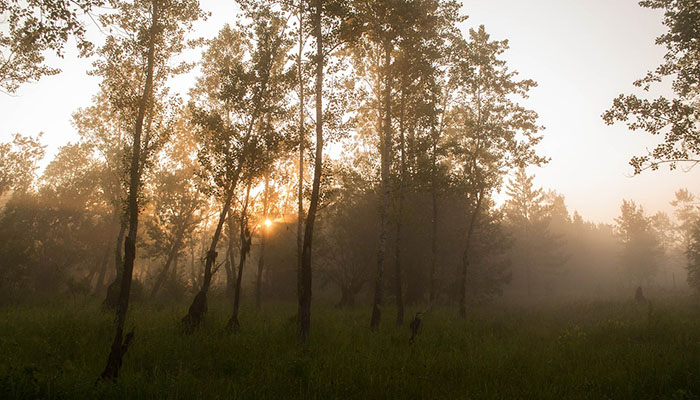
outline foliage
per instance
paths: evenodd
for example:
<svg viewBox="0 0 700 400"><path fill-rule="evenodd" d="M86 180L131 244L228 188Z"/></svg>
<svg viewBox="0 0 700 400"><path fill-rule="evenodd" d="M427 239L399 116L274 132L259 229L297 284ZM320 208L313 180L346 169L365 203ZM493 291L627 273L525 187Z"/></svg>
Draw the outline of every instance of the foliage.
<svg viewBox="0 0 700 400"><path fill-rule="evenodd" d="M11 143L0 143L0 198L10 191L24 191L29 190L34 181L37 168L37 164L44 156L44 146L40 144L41 134L36 138L15 134Z"/></svg>
<svg viewBox="0 0 700 400"><path fill-rule="evenodd" d="M0 92L15 93L21 84L39 79L43 76L58 74L60 70L44 65L45 53L49 50L62 57L65 45L70 37L74 37L81 55L86 55L92 50L92 44L85 39L85 28L79 17L79 12L88 13L94 8L104 4L105 0L42 1L38 0L22 1L18 0L0 0L0 17L3 23L7 22L7 28L0 31Z"/></svg>
<svg viewBox="0 0 700 400"><path fill-rule="evenodd" d="M663 135L664 139L649 154L633 157L630 162L636 174L646 169L656 170L661 164L668 163L671 170L675 169L678 163L689 162L694 165L700 162L700 6L694 0L645 0L638 3L643 7L665 10L663 23L669 30L656 39L656 44L665 46L667 51L662 64L654 70L648 72L646 76L634 82L634 85L648 92L652 84L661 82L668 77L673 79L672 87L675 97L669 98L662 96L652 100L633 95L621 95L614 99L612 107L603 114L603 118L608 125L618 121L625 122L630 130L641 130L652 135Z"/></svg>

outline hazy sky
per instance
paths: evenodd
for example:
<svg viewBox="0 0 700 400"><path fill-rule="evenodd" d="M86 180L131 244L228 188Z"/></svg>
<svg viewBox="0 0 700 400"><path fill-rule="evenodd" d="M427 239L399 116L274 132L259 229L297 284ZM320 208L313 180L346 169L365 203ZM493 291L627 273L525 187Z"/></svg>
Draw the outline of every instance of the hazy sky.
<svg viewBox="0 0 700 400"><path fill-rule="evenodd" d="M600 116L618 94L633 91L632 82L660 63L665 49L654 44L655 37L664 32L661 13L639 7L636 0L463 0L462 13L469 15L463 30L483 24L494 39L509 39L511 48L505 55L512 69L519 71L522 77L536 80L540 85L531 92L527 105L539 113L541 124L546 126L540 152L552 159L544 168L530 169L536 176L536 184L562 193L571 212L578 210L584 218L598 222L611 222L618 214L622 198L632 199L644 205L648 212L671 211L668 204L677 188L686 187L696 193L700 192L700 167L688 172L663 170L630 177L632 170L627 163L630 157L652 148L659 139L643 134L630 132L622 125L606 126ZM15 97L0 94L0 141L8 141L15 132L32 135L43 131L49 160L59 146L77 137L70 123L71 114L80 107L88 106L97 90L98 79L85 74L91 61L76 59L74 51L69 50L64 59L54 61L64 72L23 86ZM212 37L221 26L235 15L234 1L202 0L203 7L214 13L209 20L197 25L201 36ZM184 90L190 85L184 78L176 85ZM96 32L92 36L99 42L100 34Z"/></svg>

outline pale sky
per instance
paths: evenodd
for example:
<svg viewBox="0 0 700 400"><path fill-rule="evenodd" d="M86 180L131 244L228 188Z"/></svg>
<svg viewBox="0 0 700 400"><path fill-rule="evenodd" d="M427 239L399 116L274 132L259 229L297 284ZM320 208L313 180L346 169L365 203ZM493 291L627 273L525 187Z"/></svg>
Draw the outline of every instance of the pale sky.
<svg viewBox="0 0 700 400"><path fill-rule="evenodd" d="M540 124L545 125L544 139L539 148L541 153L551 158L551 162L543 168L530 169L539 185L562 193L571 212L576 209L585 219L597 222L612 222L617 215L623 198L632 199L645 206L648 213L671 210L669 203L677 189L684 187L700 194L700 167L688 172L648 171L639 176L630 177L632 170L628 163L631 156L642 154L659 140L646 134L629 132L622 123L607 127L600 117L617 95L635 90L632 82L661 63L665 49L654 44L654 39L664 31L661 12L640 8L634 0L463 0L462 13L469 15L463 30L483 24L494 39L509 39L511 48L505 55L510 67L520 72L522 77L536 80L540 85L533 90L526 104L540 114ZM48 145L46 164L60 145L77 138L70 122L72 113L80 107L88 106L97 90L99 79L85 74L91 61L77 59L71 49L63 60L48 57L64 72L21 87L16 96L0 95L0 142L9 141L14 132L32 135L44 131L43 142ZM236 7L234 1L202 0L202 6L213 13L208 21L197 23L198 35L212 37L225 22L232 22ZM190 85L191 77L179 79L175 87L184 92ZM91 36L98 42L101 35L95 31Z"/></svg>

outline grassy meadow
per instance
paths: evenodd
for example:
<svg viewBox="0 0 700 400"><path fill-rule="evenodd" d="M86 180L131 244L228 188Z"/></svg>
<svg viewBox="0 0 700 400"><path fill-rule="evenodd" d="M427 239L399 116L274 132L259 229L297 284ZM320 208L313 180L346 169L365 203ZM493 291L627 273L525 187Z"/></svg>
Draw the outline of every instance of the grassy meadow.
<svg viewBox="0 0 700 400"><path fill-rule="evenodd" d="M218 399L241 398L266 399L392 398L401 399L455 398L474 399L693 399L700 398L700 306L696 299L669 300L650 306L626 302L576 302L532 308L496 305L472 309L467 320L460 319L454 309L439 309L424 315L421 331L414 344L409 344L409 321L400 328L395 328L393 310L385 308L382 328L377 332L368 331L369 307L337 309L329 305L314 304L311 340L305 348L296 344L295 304L266 304L261 311L243 307L241 315L241 332L232 336L221 334L231 308L222 300L211 301L205 325L191 337L179 333L178 322L186 310L186 302L174 305L133 304L127 327L135 327L136 337L126 356L118 382L94 384L105 363L113 333L112 314L100 313L98 301L75 299L42 304L0 307L0 398L91 398Z"/></svg>

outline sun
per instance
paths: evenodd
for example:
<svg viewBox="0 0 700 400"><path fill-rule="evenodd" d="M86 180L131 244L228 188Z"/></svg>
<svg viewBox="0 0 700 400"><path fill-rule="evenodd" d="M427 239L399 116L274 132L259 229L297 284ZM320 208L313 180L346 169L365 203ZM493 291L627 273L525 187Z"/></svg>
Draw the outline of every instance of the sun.
<svg viewBox="0 0 700 400"><path fill-rule="evenodd" d="M269 219L265 219L265 222L264 222L267 227L271 226L272 225L272 221Z"/></svg>

